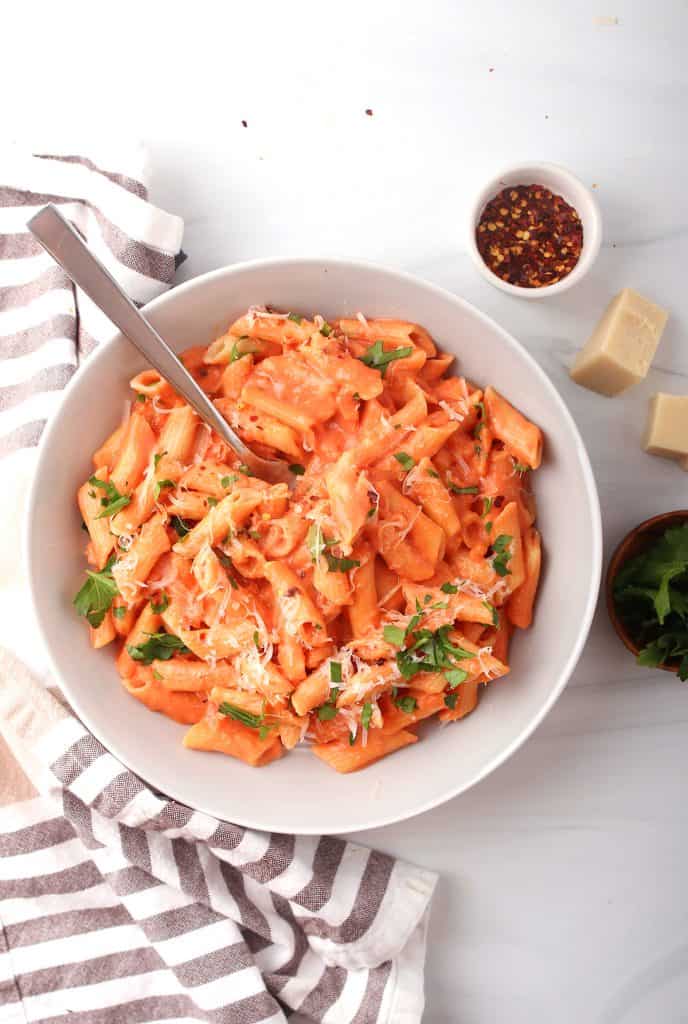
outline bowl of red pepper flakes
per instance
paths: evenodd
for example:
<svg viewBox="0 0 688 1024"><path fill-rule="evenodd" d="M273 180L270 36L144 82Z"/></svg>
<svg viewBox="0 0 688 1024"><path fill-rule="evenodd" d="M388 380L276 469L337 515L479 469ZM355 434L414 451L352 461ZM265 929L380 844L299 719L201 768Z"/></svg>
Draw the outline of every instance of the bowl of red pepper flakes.
<svg viewBox="0 0 688 1024"><path fill-rule="evenodd" d="M601 245L601 219L594 196L577 178L564 168L549 163L534 163L507 169L487 184L478 195L471 209L469 224L469 251L477 268L488 281L502 290L526 298L539 298L566 290L581 279L595 261Z"/></svg>

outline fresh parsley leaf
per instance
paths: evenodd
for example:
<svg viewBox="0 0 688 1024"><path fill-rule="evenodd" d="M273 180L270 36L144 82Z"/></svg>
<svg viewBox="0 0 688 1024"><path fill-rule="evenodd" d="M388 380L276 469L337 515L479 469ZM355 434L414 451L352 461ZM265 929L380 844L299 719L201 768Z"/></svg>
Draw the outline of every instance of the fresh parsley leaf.
<svg viewBox="0 0 688 1024"><path fill-rule="evenodd" d="M73 603L79 615L86 617L90 625L94 628L98 628L101 624L115 597L119 592L111 570L114 559L111 559L102 571L98 572L90 570L86 571L87 579L74 598Z"/></svg>
<svg viewBox="0 0 688 1024"><path fill-rule="evenodd" d="M162 591L158 602L151 600L150 605L152 611L156 614L162 614L169 606L169 598L165 591Z"/></svg>
<svg viewBox="0 0 688 1024"><path fill-rule="evenodd" d="M223 488L228 488L234 484L238 478L235 474L230 475L225 475L220 479L220 483Z"/></svg>
<svg viewBox="0 0 688 1024"><path fill-rule="evenodd" d="M213 507L217 506L218 502L218 499L214 497L211 496L207 498L207 503L208 507Z"/></svg>
<svg viewBox="0 0 688 1024"><path fill-rule="evenodd" d="M447 707L452 710L455 709L458 697L458 693L447 693L444 697L444 702Z"/></svg>
<svg viewBox="0 0 688 1024"><path fill-rule="evenodd" d="M475 654L453 644L449 638L451 624L446 624L433 631L423 627L415 633L410 632L410 623L406 634L412 641L410 646L397 652L396 659L399 670L403 678L409 678L419 672L440 672L453 669L462 660L475 658Z"/></svg>
<svg viewBox="0 0 688 1024"><path fill-rule="evenodd" d="M259 727L259 740L264 741L273 729L277 728L277 724L264 724Z"/></svg>
<svg viewBox="0 0 688 1024"><path fill-rule="evenodd" d="M299 476L303 476L305 473L305 468L303 465L296 463L289 465L289 469L294 475Z"/></svg>
<svg viewBox="0 0 688 1024"><path fill-rule="evenodd" d="M301 324L303 318L297 314L289 313L287 319L297 324Z"/></svg>
<svg viewBox="0 0 688 1024"><path fill-rule="evenodd" d="M170 524L177 534L180 540L182 540L191 532L191 528L180 516L173 516L170 521Z"/></svg>
<svg viewBox="0 0 688 1024"><path fill-rule="evenodd" d="M93 486L105 491L105 496L101 498L101 503L102 509L96 518L111 517L128 505L131 501L131 495L121 494L113 483L104 481L95 476L89 477L89 483Z"/></svg>
<svg viewBox="0 0 688 1024"><path fill-rule="evenodd" d="M451 688L454 689L468 678L468 674L465 670L456 668L445 671L445 676Z"/></svg>
<svg viewBox="0 0 688 1024"><path fill-rule="evenodd" d="M228 702L224 702L219 705L218 709L219 713L228 717L252 729L260 729L264 721L264 714L258 715L244 710Z"/></svg>
<svg viewBox="0 0 688 1024"><path fill-rule="evenodd" d="M523 474L530 471L530 466L523 463L517 462L519 461L514 461L514 472L519 474Z"/></svg>
<svg viewBox="0 0 688 1024"><path fill-rule="evenodd" d="M242 463L238 465L238 471L245 475L245 476L249 477L254 476L247 465Z"/></svg>
<svg viewBox="0 0 688 1024"><path fill-rule="evenodd" d="M248 336L241 336L233 345L230 354L230 364L244 357L257 351L257 347L250 342Z"/></svg>
<svg viewBox="0 0 688 1024"><path fill-rule="evenodd" d="M427 468L427 475L433 478L439 478L439 473L435 470L431 468Z"/></svg>
<svg viewBox="0 0 688 1024"><path fill-rule="evenodd" d="M489 513L492 508L493 504L493 497L483 497L483 506L482 519Z"/></svg>
<svg viewBox="0 0 688 1024"><path fill-rule="evenodd" d="M158 468L157 467L160 461L168 452L164 451L159 453L154 454L153 460L154 462L154 468Z"/></svg>
<svg viewBox="0 0 688 1024"><path fill-rule="evenodd" d="M384 626L383 633L384 640L396 647L402 647L404 643L406 634L404 630L397 626L388 624Z"/></svg>
<svg viewBox="0 0 688 1024"><path fill-rule="evenodd" d="M681 526L670 528L644 552L626 562L617 575L614 586L614 594L617 599L622 598L624 589L632 585L650 588L654 591L653 603L658 621L661 626L671 609L669 586L672 581L688 573L688 523Z"/></svg>
<svg viewBox="0 0 688 1024"><path fill-rule="evenodd" d="M326 703L318 708L317 716L320 721L328 721L336 717L338 710L334 704Z"/></svg>
<svg viewBox="0 0 688 1024"><path fill-rule="evenodd" d="M492 563L495 572L501 577L512 574L507 564L511 557L511 553L508 548L513 539L511 536L502 534L495 539L492 546L495 553Z"/></svg>
<svg viewBox="0 0 688 1024"><path fill-rule="evenodd" d="M153 678L158 681L162 681L163 677L160 673L160 672L155 669L152 670Z"/></svg>
<svg viewBox="0 0 688 1024"><path fill-rule="evenodd" d="M169 479L157 480L154 487L154 498L158 499L163 489L174 488L176 487L176 483Z"/></svg>
<svg viewBox="0 0 688 1024"><path fill-rule="evenodd" d="M360 561L344 557L339 557L326 550L324 554L329 572L345 572L355 568L360 567Z"/></svg>
<svg viewBox="0 0 688 1024"><path fill-rule="evenodd" d="M126 616L127 610L124 605L120 605L112 608L112 614L114 618L120 620Z"/></svg>
<svg viewBox="0 0 688 1024"><path fill-rule="evenodd" d="M466 486L460 487L448 481L447 486L451 493L459 495L467 495L469 494L474 495L478 494L479 490L478 486Z"/></svg>
<svg viewBox="0 0 688 1024"><path fill-rule="evenodd" d="M408 696L402 696L395 701L397 707L404 712L410 714L416 709L417 701L414 697Z"/></svg>
<svg viewBox="0 0 688 1024"><path fill-rule="evenodd" d="M145 633L148 639L139 645L127 645L127 650L132 659L146 665L151 664L153 660L170 660L175 653L189 653L189 650L180 638L172 634L162 632L160 633Z"/></svg>
<svg viewBox="0 0 688 1024"><path fill-rule="evenodd" d="M363 355L359 357L364 364L374 369L378 369L384 378L388 365L394 361L408 357L413 353L413 347L401 347L391 350L385 351L382 340L377 340L369 347Z"/></svg>
<svg viewBox="0 0 688 1024"><path fill-rule="evenodd" d="M405 471L410 471L415 465L415 460L411 456L404 452L399 452L394 454L395 461L396 459Z"/></svg>
<svg viewBox="0 0 688 1024"><path fill-rule="evenodd" d="M334 683L342 683L342 667L340 662L333 661L331 660L329 664L330 676L330 681Z"/></svg>
<svg viewBox="0 0 688 1024"><path fill-rule="evenodd" d="M260 635L258 630L255 630L253 634L253 641L256 648L260 648Z"/></svg>
<svg viewBox="0 0 688 1024"><path fill-rule="evenodd" d="M365 702L362 709L361 718L361 727L367 730L369 727L372 715L372 706L371 702Z"/></svg>
<svg viewBox="0 0 688 1024"><path fill-rule="evenodd" d="M145 402L147 397L146 395L142 393L138 393L136 398L137 402Z"/></svg>
<svg viewBox="0 0 688 1024"><path fill-rule="evenodd" d="M490 613L492 618L492 622L495 627L499 624L499 617L496 608L489 602L486 600L481 603Z"/></svg>
<svg viewBox="0 0 688 1024"><path fill-rule="evenodd" d="M332 327L326 322L324 322L320 329L320 333L326 337L330 336L332 332Z"/></svg>
<svg viewBox="0 0 688 1024"><path fill-rule="evenodd" d="M377 514L378 510L378 505L372 505L367 512L366 519L371 519Z"/></svg>
<svg viewBox="0 0 688 1024"><path fill-rule="evenodd" d="M439 587L443 593L450 594L454 594L458 592L459 588L455 585L450 582L446 582Z"/></svg>

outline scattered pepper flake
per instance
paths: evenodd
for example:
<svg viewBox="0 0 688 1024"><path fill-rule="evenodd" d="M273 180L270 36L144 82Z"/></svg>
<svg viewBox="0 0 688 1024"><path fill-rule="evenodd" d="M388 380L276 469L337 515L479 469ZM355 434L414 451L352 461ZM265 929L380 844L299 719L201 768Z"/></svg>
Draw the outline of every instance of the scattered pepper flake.
<svg viewBox="0 0 688 1024"><path fill-rule="evenodd" d="M560 196L539 184L513 185L505 188L489 201L482 212L476 231L476 243L483 260L490 270L507 283L526 288L546 287L566 277L574 268L579 260L583 244L583 229L578 212Z"/></svg>
<svg viewBox="0 0 688 1024"><path fill-rule="evenodd" d="M241 125L246 128L248 125L247 121L243 119L241 121Z"/></svg>
<svg viewBox="0 0 688 1024"><path fill-rule="evenodd" d="M365 113L367 116L372 117L373 115L373 110L370 108L366 108Z"/></svg>

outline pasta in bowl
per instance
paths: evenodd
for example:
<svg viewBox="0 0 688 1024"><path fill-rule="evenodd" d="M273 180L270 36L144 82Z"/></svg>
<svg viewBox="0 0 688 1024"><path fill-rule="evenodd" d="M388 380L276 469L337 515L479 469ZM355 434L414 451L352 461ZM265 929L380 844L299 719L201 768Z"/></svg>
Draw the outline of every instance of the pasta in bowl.
<svg viewBox="0 0 688 1024"><path fill-rule="evenodd" d="M481 686L507 675L511 631L530 626L542 555L529 476L542 463L542 432L497 392L450 373L452 357L440 352L423 326L390 318L343 317L330 324L322 318L252 307L209 346L188 349L179 357L238 433L264 457L290 459L296 488L257 479L155 370L144 371L132 379L133 400L123 421L94 455L94 472L78 491L91 567L74 603L88 621L92 646L118 645L117 668L128 692L149 708L188 725L185 747L228 754L258 768L301 743L338 772L349 773L417 741L414 725L435 714L443 724L461 719L476 707Z"/></svg>
<svg viewBox="0 0 688 1024"><path fill-rule="evenodd" d="M188 415L120 334L96 351L73 378L43 434L25 522L28 572L36 618L56 678L84 723L114 755L153 786L197 810L259 829L309 834L355 831L407 818L462 792L490 773L523 743L559 696L581 652L595 607L601 560L599 509L591 469L577 429L550 379L511 337L469 303L408 275L365 264L333 260L275 260L232 266L185 283L147 306L147 316L219 402L231 375L255 374L254 386L315 419L312 437L286 421L280 444L295 431L301 452L266 444L257 427L274 427L274 409L224 408L257 437L249 442L304 468L293 494L266 493L266 484L248 476L202 427L195 425L187 455L175 456L189 437L169 435ZM332 345L344 336L360 382L377 380L378 395L348 399L359 420L368 406L380 417L352 431L339 412L325 420L325 398L310 403L294 374L275 388L267 379L271 359L298 355L300 327L312 332L317 309L332 330ZM352 519L379 506L357 535L348 536L329 501L329 467L361 444L389 441L385 425L406 408L406 430L380 457L348 475L355 499L340 506ZM214 664L197 653L228 590L213 588L227 578L232 600L254 602L266 629L248 615L240 653L216 651ZM280 600L295 603L273 573L286 565L304 585L319 615L291 648L294 665L280 658ZM530 628L511 621L520 561L505 524L494 525L510 504L517 505L523 570L534 580L535 529L542 533L545 556ZM286 353L274 339L264 351L240 354L260 341L238 325L250 304L311 317L302 324L277 316L272 324L289 335ZM212 529L240 497L256 503L244 522L213 538L204 557L174 549L207 518ZM524 472L538 461L496 435L500 398L524 418L530 438L544 436L541 467ZM246 738L246 760L183 746L185 733L216 723L220 734ZM367 595L381 652L354 646L355 594L367 575L375 580ZM321 746L344 750L343 768L359 767L348 754L373 759L375 742L402 733L398 750L359 771L336 772L312 753ZM241 656L275 681L270 693L251 693L254 704L239 704L250 692L239 685L234 661ZM85 565L86 536L74 495L82 491L105 542ZM142 534L164 548L143 578L126 559ZM462 539L434 519L445 506L427 500L437 481L449 492ZM368 336L356 313L362 309L367 320L422 325L411 334ZM377 692L364 675L360 699L343 699L358 671L379 672L380 657L392 677ZM137 437L138 483L118 471L125 429ZM492 418L489 462L500 453L501 477L486 472L475 449ZM87 643L85 615L95 610L92 625L105 639L109 612L116 639L98 648ZM410 347L422 365L406 373L401 356L376 369L381 354ZM346 578L351 604L334 601L315 586L316 573L327 588ZM73 604L86 579L84 569L97 575L103 619L88 592ZM147 701L174 702L183 725L132 697L132 689ZM436 451L421 451L422 435L456 426ZM257 772L251 763L262 740L272 762ZM295 696L312 676L311 711ZM566 372L550 361L548 368L559 387L568 387ZM484 577L473 579L460 565L470 554ZM215 678L199 689L189 665ZM306 679L292 678L299 645ZM466 654L481 655L487 686ZM429 546L438 526L444 537L444 551ZM384 561L399 537L396 568ZM292 532L279 538L276 524L286 519ZM307 379L311 395L319 388L314 370ZM470 605L485 621L471 621L464 611ZM122 687L116 660L127 669ZM459 437L467 451L454 458ZM287 691L273 712L279 686ZM478 490L455 493L449 484ZM123 423L119 438L103 443ZM461 606L453 624L443 619ZM497 676L495 661L510 670ZM365 544L375 557L359 556Z"/></svg>

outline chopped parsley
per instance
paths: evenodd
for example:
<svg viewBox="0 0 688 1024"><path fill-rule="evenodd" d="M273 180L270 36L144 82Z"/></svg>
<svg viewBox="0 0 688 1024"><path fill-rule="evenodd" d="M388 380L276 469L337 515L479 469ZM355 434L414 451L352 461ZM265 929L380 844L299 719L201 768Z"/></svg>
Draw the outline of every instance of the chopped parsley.
<svg viewBox="0 0 688 1024"><path fill-rule="evenodd" d="M218 502L218 499L214 497L211 496L207 498L207 504L209 507L213 507L217 506Z"/></svg>
<svg viewBox="0 0 688 1024"><path fill-rule="evenodd" d="M449 481L447 484L448 489L453 493L459 495L477 495L479 491L479 487L475 485L469 486L458 486Z"/></svg>
<svg viewBox="0 0 688 1024"><path fill-rule="evenodd" d="M519 474L523 474L530 471L530 466L523 463L517 462L519 461L514 461L514 472Z"/></svg>
<svg viewBox="0 0 688 1024"><path fill-rule="evenodd" d="M303 476L305 473L305 468L303 465L296 463L289 465L289 469L294 475L299 476Z"/></svg>
<svg viewBox="0 0 688 1024"><path fill-rule="evenodd" d="M320 329L320 333L326 337L330 336L332 332L332 327L326 322L324 322Z"/></svg>
<svg viewBox="0 0 688 1024"><path fill-rule="evenodd" d="M289 312L287 319L299 325L302 323L302 317L297 314Z"/></svg>
<svg viewBox="0 0 688 1024"><path fill-rule="evenodd" d="M491 511L493 504L493 497L483 497L483 511L480 517L484 518Z"/></svg>
<svg viewBox="0 0 688 1024"><path fill-rule="evenodd" d="M459 588L455 585L448 581L441 585L440 590L447 594L454 594L458 592Z"/></svg>
<svg viewBox="0 0 688 1024"><path fill-rule="evenodd" d="M325 556L328 572L344 572L360 566L360 561L348 558L336 556L328 549L340 543L335 539L330 540L325 538L320 524L313 523L309 529L306 538L306 544L313 560L317 564L321 557Z"/></svg>
<svg viewBox="0 0 688 1024"><path fill-rule="evenodd" d="M396 647L402 647L404 643L406 635L406 631L395 625L385 625L383 631L384 640Z"/></svg>
<svg viewBox="0 0 688 1024"><path fill-rule="evenodd" d="M506 566L511 557L511 553L508 549L508 545L512 542L513 538L508 535L501 534L495 540L492 546L495 553L492 564L495 571L501 578L511 574L511 570Z"/></svg>
<svg viewBox="0 0 688 1024"><path fill-rule="evenodd" d="M336 700L340 689L336 686L331 689L328 700L318 708L318 719L321 721L328 721L334 718L337 714Z"/></svg>
<svg viewBox="0 0 688 1024"><path fill-rule="evenodd" d="M152 611L156 614L161 614L169 607L169 598L165 591L162 591L158 602L151 600L150 605Z"/></svg>
<svg viewBox="0 0 688 1024"><path fill-rule="evenodd" d="M163 489L173 488L176 487L176 483L169 479L164 479L156 482L154 488L154 496L156 500L160 495Z"/></svg>
<svg viewBox="0 0 688 1024"><path fill-rule="evenodd" d="M168 452L164 451L159 453L154 454L153 460L154 462L154 468L158 468L157 467L160 461Z"/></svg>
<svg viewBox="0 0 688 1024"><path fill-rule="evenodd" d="M372 703L368 701L364 703L361 715L361 727L366 730L369 728L372 715Z"/></svg>
<svg viewBox="0 0 688 1024"><path fill-rule="evenodd" d="M256 729L260 729L264 721L264 714L257 715L253 713L246 711L228 702L223 702L218 707L218 712L240 723L249 728Z"/></svg>
<svg viewBox="0 0 688 1024"><path fill-rule="evenodd" d="M114 618L120 620L125 617L127 610L124 605L120 605L112 608L112 614Z"/></svg>
<svg viewBox="0 0 688 1024"><path fill-rule="evenodd" d="M163 633L145 633L148 639L139 645L127 645L127 651L134 661L138 661L145 665L149 665L155 660L170 660L175 653L190 653L189 650L180 638L172 634L161 632Z"/></svg>
<svg viewBox="0 0 688 1024"><path fill-rule="evenodd" d="M377 340L367 349L363 355L359 357L364 364L374 369L378 369L384 378L388 365L394 361L408 357L413 353L413 346L403 347L385 351L382 340Z"/></svg>
<svg viewBox="0 0 688 1024"><path fill-rule="evenodd" d="M495 607L489 602L486 600L481 603L490 612L492 619L492 624L497 627L499 623L499 618L498 613Z"/></svg>
<svg viewBox="0 0 688 1024"><path fill-rule="evenodd" d="M92 486L102 490L106 493L100 500L102 508L96 518L111 517L131 503L131 495L121 494L113 483L103 481L94 475L89 478L89 482Z"/></svg>
<svg viewBox="0 0 688 1024"><path fill-rule="evenodd" d="M427 475L434 478L439 478L439 473L435 470L431 468L427 468Z"/></svg>
<svg viewBox="0 0 688 1024"><path fill-rule="evenodd" d="M417 701L414 697L408 696L403 696L396 699L394 704L404 712L410 714L414 712L417 706Z"/></svg>
<svg viewBox="0 0 688 1024"><path fill-rule="evenodd" d="M330 675L330 681L337 684L342 682L342 667L340 662L330 661L329 665Z"/></svg>
<svg viewBox="0 0 688 1024"><path fill-rule="evenodd" d="M182 540L191 532L191 528L180 516L173 516L170 521L170 524L177 534L180 540Z"/></svg>
<svg viewBox="0 0 688 1024"><path fill-rule="evenodd" d="M255 630L253 634L253 641L256 648L260 648L260 635L258 630Z"/></svg>
<svg viewBox="0 0 688 1024"><path fill-rule="evenodd" d="M238 477L234 474L221 477L220 482L221 486L226 489L233 485L237 481Z"/></svg>
<svg viewBox="0 0 688 1024"><path fill-rule="evenodd" d="M136 400L139 402L145 402L147 397L146 395L142 393L138 393L137 396Z"/></svg>
<svg viewBox="0 0 688 1024"><path fill-rule="evenodd" d="M458 697L458 693L446 693L444 697L444 702L447 707L452 710L455 709Z"/></svg>
<svg viewBox="0 0 688 1024"><path fill-rule="evenodd" d="M449 638L451 624L446 624L433 631L426 628L416 629L418 616L414 616L407 628L405 640L411 640L410 645L398 651L396 656L397 666L403 678L407 679L419 672L442 672L446 675L457 668L458 661L475 658L474 653L454 645Z"/></svg>
<svg viewBox="0 0 688 1024"><path fill-rule="evenodd" d="M399 452L394 454L395 459L406 471L410 471L415 465L415 460L411 456L404 452Z"/></svg>
<svg viewBox="0 0 688 1024"><path fill-rule="evenodd" d="M115 558L111 558L101 572L86 570L87 579L75 597L73 603L79 615L86 617L90 625L94 628L98 628L101 624L115 597L119 592L111 571Z"/></svg>
<svg viewBox="0 0 688 1024"><path fill-rule="evenodd" d="M458 668L454 669L451 669L445 672L445 676L451 688L454 689L468 678L468 674L465 670Z"/></svg>
<svg viewBox="0 0 688 1024"><path fill-rule="evenodd" d="M244 357L257 351L257 347L251 344L248 336L242 336L234 343L230 353L230 364L235 362ZM243 343L248 342L250 343L248 345L244 344Z"/></svg>
<svg viewBox="0 0 688 1024"><path fill-rule="evenodd" d="M251 471L247 464L242 463L238 465L237 470L248 477L254 476Z"/></svg>

